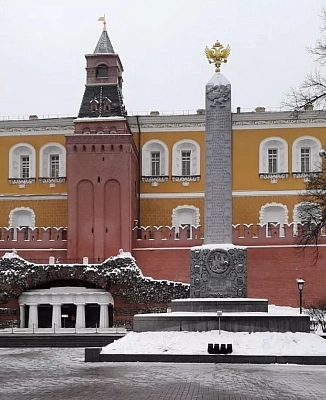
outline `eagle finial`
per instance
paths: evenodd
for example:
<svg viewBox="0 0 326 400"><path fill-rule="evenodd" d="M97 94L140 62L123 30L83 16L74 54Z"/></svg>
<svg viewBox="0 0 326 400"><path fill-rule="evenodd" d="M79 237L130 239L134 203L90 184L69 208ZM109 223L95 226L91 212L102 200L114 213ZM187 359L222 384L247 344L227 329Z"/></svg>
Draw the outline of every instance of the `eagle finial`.
<svg viewBox="0 0 326 400"><path fill-rule="evenodd" d="M228 58L230 54L231 49L229 45L228 44L226 48L217 40L214 44L210 50L206 45L205 52L206 56L210 64L214 62L215 68L215 72L220 72L220 67L222 62L226 63Z"/></svg>

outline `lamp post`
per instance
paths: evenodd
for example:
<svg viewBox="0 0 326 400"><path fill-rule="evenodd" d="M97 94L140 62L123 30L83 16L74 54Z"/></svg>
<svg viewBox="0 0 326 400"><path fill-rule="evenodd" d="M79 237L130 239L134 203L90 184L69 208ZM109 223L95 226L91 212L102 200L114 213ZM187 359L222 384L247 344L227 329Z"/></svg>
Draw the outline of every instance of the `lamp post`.
<svg viewBox="0 0 326 400"><path fill-rule="evenodd" d="M300 312L301 315L302 313L302 296L303 288L305 281L302 279L298 279L295 281L297 281L299 293Z"/></svg>
<svg viewBox="0 0 326 400"><path fill-rule="evenodd" d="M321 149L319 152L320 157L326 158L326 150L325 149Z"/></svg>
<svg viewBox="0 0 326 400"><path fill-rule="evenodd" d="M221 321L222 311L217 311L218 322L219 334L220 336L221 332Z"/></svg>

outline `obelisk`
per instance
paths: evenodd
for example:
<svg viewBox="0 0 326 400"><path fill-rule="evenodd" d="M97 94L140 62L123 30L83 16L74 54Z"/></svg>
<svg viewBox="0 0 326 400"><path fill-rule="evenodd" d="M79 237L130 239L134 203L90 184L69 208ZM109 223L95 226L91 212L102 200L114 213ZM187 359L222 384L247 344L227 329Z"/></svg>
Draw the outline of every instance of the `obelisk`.
<svg viewBox="0 0 326 400"><path fill-rule="evenodd" d="M246 248L232 245L232 123L231 100L231 84L220 72L221 63L226 62L230 53L230 46L224 48L218 40L210 50L207 46L205 52L209 62L215 64L215 73L205 87L206 107L205 152L205 216L204 245L192 248L190 272L191 278L190 297L246 297L247 289Z"/></svg>

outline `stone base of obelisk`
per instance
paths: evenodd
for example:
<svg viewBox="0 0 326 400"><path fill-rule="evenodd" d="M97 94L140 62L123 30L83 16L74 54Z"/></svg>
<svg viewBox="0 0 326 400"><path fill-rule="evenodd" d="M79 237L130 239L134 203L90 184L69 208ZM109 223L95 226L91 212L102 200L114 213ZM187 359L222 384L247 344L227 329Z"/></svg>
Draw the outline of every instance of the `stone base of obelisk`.
<svg viewBox="0 0 326 400"><path fill-rule="evenodd" d="M190 298L243 298L247 297L247 252L246 247L231 245L233 244L212 244L192 247L190 253Z"/></svg>
<svg viewBox="0 0 326 400"><path fill-rule="evenodd" d="M236 332L309 332L310 326L309 315L280 315L268 313L268 299L253 299L247 298L247 268L246 264L247 256L245 247L235 246L231 244L220 244L218 245L205 245L191 248L191 269L190 298L172 300L170 312L154 314L141 314L135 315L133 328L135 332L156 331L205 331L221 329L227 331Z"/></svg>

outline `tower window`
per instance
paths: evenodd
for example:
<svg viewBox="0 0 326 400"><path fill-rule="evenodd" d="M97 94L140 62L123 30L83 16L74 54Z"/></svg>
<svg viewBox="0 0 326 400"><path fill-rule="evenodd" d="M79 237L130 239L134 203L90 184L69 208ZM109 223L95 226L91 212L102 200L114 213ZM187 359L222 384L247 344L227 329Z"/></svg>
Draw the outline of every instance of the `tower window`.
<svg viewBox="0 0 326 400"><path fill-rule="evenodd" d="M59 177L60 173L60 161L59 154L51 154L50 157L50 177L53 178Z"/></svg>
<svg viewBox="0 0 326 400"><path fill-rule="evenodd" d="M90 102L90 110L93 111L97 111L98 109L98 101L96 99L92 99Z"/></svg>
<svg viewBox="0 0 326 400"><path fill-rule="evenodd" d="M107 97L106 96L103 102L103 107L105 111L110 111L112 104L111 100Z"/></svg>
<svg viewBox="0 0 326 400"><path fill-rule="evenodd" d="M29 172L30 170L30 160L28 155L23 155L22 157L21 155L20 173L20 177L23 178L29 178L30 176Z"/></svg>
<svg viewBox="0 0 326 400"><path fill-rule="evenodd" d="M96 77L99 78L107 78L108 76L108 68L105 64L101 64L97 67L96 72Z"/></svg>

